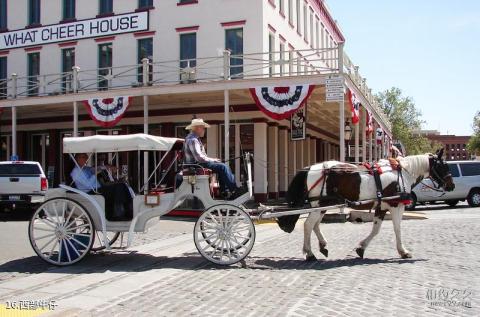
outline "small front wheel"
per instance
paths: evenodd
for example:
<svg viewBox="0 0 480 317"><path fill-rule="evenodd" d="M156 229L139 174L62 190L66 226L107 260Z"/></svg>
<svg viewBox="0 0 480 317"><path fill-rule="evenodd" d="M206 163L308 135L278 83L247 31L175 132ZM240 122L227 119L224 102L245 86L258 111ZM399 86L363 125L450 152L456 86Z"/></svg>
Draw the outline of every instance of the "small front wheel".
<svg viewBox="0 0 480 317"><path fill-rule="evenodd" d="M225 265L231 265L237 263L247 257L253 247L255 240L255 228L253 222L247 213L237 206L225 204L221 204L210 208L205 211L196 222L194 230L194 241L198 251L205 259L216 264Z"/></svg>
<svg viewBox="0 0 480 317"><path fill-rule="evenodd" d="M73 264L83 259L90 251L94 242L94 235L95 231L92 219L87 210L77 202L67 198L54 198L47 201L40 206L33 215L29 224L29 237L32 247L38 256L43 260L51 264L59 266L65 266Z"/></svg>

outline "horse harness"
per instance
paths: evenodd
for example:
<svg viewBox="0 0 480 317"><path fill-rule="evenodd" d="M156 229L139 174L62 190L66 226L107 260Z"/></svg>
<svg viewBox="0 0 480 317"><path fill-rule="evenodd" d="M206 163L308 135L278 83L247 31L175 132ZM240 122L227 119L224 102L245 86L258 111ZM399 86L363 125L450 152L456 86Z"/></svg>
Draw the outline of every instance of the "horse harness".
<svg viewBox="0 0 480 317"><path fill-rule="evenodd" d="M347 204L351 206L352 202L337 194L335 197L323 196L326 183L330 173L335 168L324 168L322 174L316 182L309 188L307 190L305 194L309 202L316 201L322 201L334 199L338 200L339 199L344 200ZM382 199L384 198L384 191L380 175L383 173L382 167L376 162L372 163L366 162L362 164L366 168L366 172L373 176L376 187L376 201L377 199L376 211L380 211ZM400 197L398 201L410 201L411 197L409 193L406 192L404 178L402 172L402 168L400 164L391 164L392 169L397 171L397 191ZM309 193L321 183L323 181L319 196L315 197L309 198ZM364 171L358 171L358 173L362 173Z"/></svg>

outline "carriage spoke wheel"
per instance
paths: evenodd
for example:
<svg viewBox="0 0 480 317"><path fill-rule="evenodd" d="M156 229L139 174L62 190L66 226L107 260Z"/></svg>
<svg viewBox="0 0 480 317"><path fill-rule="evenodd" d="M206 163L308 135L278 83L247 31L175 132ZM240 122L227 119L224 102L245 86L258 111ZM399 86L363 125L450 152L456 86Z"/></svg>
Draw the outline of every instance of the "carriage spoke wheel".
<svg viewBox="0 0 480 317"><path fill-rule="evenodd" d="M105 249L106 247L104 243L104 236L103 231L99 230L95 232L95 236L96 236L94 244L91 249L91 251L96 252L100 251ZM107 240L109 242L110 248L117 241L121 233L119 232L106 232L106 236Z"/></svg>
<svg viewBox="0 0 480 317"><path fill-rule="evenodd" d="M43 203L36 211L32 217L29 224L29 237L31 245L38 256L48 263L60 266L64 266L74 264L84 258L89 252L94 242L94 235L95 231L91 217L84 207L72 200L64 198L54 198Z"/></svg>
<svg viewBox="0 0 480 317"><path fill-rule="evenodd" d="M194 230L194 241L197 248L201 255L206 259L214 263L222 265L229 265L234 264L244 259L249 254L253 247L255 240L255 228L251 219L247 213L238 207L226 204L222 204L207 209L200 217L197 221Z"/></svg>

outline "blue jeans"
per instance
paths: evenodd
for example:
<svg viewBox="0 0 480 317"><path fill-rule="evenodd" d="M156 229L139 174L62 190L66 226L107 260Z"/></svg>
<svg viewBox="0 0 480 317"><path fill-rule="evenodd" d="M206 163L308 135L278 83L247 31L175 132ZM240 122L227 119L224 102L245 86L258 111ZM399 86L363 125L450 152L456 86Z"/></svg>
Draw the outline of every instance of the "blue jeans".
<svg viewBox="0 0 480 317"><path fill-rule="evenodd" d="M237 189L234 176L229 166L223 163L217 162L207 162L205 163L201 163L200 165L205 168L210 169L214 172L218 174L220 185L220 191L223 192L227 189L232 192Z"/></svg>

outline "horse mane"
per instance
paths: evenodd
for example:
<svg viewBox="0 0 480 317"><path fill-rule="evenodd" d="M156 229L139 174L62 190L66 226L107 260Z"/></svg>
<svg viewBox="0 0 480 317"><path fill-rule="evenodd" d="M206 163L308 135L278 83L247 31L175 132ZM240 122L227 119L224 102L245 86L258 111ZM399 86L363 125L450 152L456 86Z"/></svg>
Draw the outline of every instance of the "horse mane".
<svg viewBox="0 0 480 317"><path fill-rule="evenodd" d="M403 158L399 158L400 165L403 168L415 178L421 177L427 177L429 174L430 165L429 162L429 154L425 154L421 155L417 155L409 156Z"/></svg>

